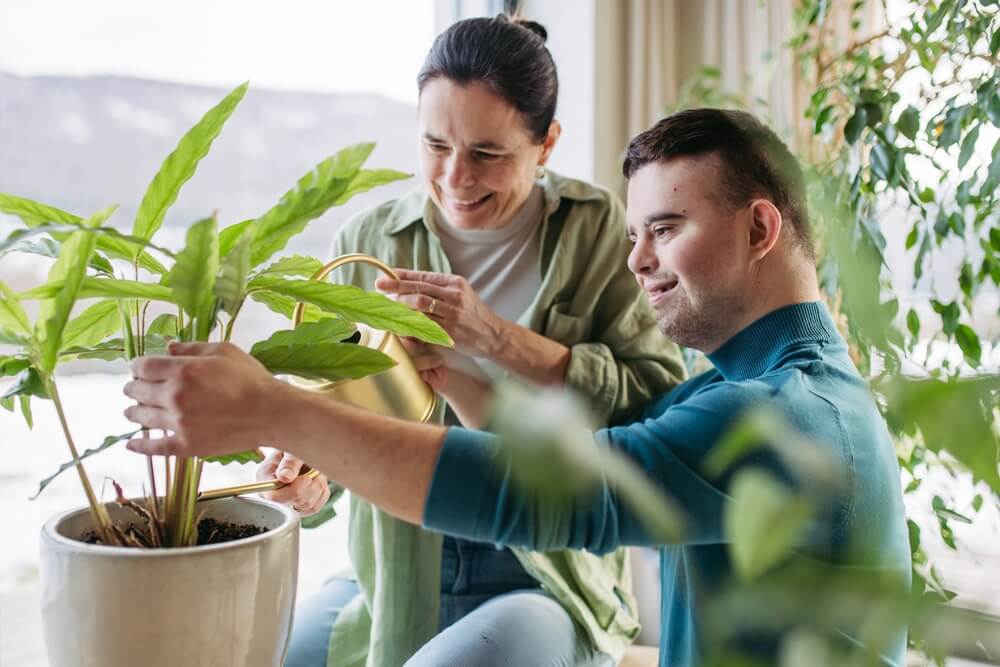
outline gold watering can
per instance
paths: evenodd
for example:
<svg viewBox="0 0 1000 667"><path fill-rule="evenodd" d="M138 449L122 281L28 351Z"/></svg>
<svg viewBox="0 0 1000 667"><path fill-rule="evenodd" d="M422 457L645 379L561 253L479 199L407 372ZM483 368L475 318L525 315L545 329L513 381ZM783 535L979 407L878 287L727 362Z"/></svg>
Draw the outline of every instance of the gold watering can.
<svg viewBox="0 0 1000 667"><path fill-rule="evenodd" d="M394 360L396 365L379 373L361 378L336 381L317 381L293 376L288 379L292 384L379 414L420 422L427 422L434 413L437 401L435 393L422 379L398 337L390 332L374 329L363 324L357 324L357 333L353 339L356 344L379 350ZM324 280L329 273L344 265L357 262L373 266L397 281L399 276L388 266L374 257L359 253L341 255L329 262L311 277L315 280ZM222 488L199 493L198 500L216 499L250 493L280 489L288 484L275 480L270 480ZM299 302L293 313L293 328L302 322L306 304ZM319 470L309 469L304 475L314 477L319 474Z"/></svg>

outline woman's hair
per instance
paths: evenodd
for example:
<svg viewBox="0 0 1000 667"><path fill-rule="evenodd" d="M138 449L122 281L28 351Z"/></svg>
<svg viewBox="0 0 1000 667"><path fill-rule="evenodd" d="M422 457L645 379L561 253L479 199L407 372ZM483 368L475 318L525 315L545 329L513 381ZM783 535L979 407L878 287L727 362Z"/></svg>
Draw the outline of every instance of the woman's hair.
<svg viewBox="0 0 1000 667"><path fill-rule="evenodd" d="M538 23L501 14L492 18L473 18L456 22L436 38L417 77L420 92L432 80L442 77L460 85L478 82L484 84L495 94L509 102L521 115L529 131L537 143L544 141L555 114L558 92L558 83L555 63L545 44L548 32Z"/></svg>

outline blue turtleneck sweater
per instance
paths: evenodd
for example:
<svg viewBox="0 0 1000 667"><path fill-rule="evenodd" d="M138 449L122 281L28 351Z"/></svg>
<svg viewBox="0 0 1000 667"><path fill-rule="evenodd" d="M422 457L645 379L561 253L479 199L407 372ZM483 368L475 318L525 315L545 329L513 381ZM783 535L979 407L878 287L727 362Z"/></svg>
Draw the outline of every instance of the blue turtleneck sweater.
<svg viewBox="0 0 1000 667"><path fill-rule="evenodd" d="M649 404L636 422L598 431L594 446L609 446L627 455L671 496L687 516L683 542L661 546L661 665L696 666L707 656L705 603L733 577L722 513L731 500L728 485L738 470L758 466L793 488L821 499L814 521L797 544L798 552L825 562L883 570L909 577L910 559L898 467L890 437L866 385L849 358L847 346L822 303L802 303L775 310L742 330L709 356L715 369L688 381ZM510 483L510 471L498 435L452 427L446 437L427 498L424 523L429 528L465 538L542 550L577 548L603 553L622 545L656 545L638 516L621 501L614 487L603 483L582 497L557 506ZM773 410L841 469L841 483L817 496L823 485L784 465L779 457L765 451L742 459L720 476L708 476L703 463L730 428L752 409ZM750 650L759 657L773 656L782 630L773 628L735 639L733 648ZM901 631L884 654L889 661L904 665L905 634Z"/></svg>

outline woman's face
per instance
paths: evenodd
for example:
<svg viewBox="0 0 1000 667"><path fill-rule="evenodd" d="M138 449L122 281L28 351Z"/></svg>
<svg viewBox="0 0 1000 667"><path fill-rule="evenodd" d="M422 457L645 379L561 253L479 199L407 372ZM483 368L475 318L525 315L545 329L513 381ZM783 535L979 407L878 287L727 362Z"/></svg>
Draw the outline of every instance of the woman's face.
<svg viewBox="0 0 1000 667"><path fill-rule="evenodd" d="M450 224L461 229L498 229L508 224L529 195L533 185L537 166L546 162L559 134L559 125L554 121L545 142L537 145L515 107L480 83L458 85L443 76L426 83L420 96L418 116L422 173L430 196Z"/></svg>

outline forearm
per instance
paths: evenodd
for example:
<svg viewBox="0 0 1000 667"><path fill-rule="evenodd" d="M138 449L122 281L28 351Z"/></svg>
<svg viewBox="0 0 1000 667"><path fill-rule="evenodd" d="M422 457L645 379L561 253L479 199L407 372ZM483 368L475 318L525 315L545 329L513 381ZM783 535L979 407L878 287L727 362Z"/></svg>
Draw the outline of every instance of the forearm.
<svg viewBox="0 0 1000 667"><path fill-rule="evenodd" d="M289 385L281 384L275 394L267 431L272 445L293 454L321 471L333 480L400 519L419 525L422 520L426 498L445 433L445 428L398 420L362 410Z"/></svg>
<svg viewBox="0 0 1000 667"><path fill-rule="evenodd" d="M571 356L571 348L512 322L506 322L497 338L496 345L490 357L492 361L516 376L542 386L562 386L565 380L566 372Z"/></svg>
<svg viewBox="0 0 1000 667"><path fill-rule="evenodd" d="M447 388L442 394L463 426L474 429L483 428L488 422L494 397L493 385L488 378L475 376L459 371L449 370L450 375Z"/></svg>

